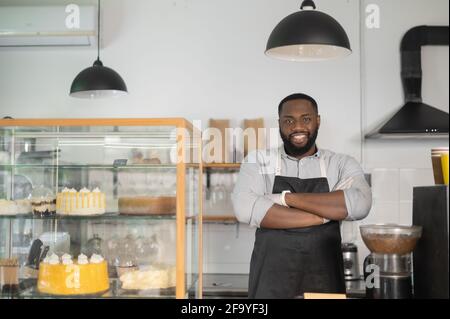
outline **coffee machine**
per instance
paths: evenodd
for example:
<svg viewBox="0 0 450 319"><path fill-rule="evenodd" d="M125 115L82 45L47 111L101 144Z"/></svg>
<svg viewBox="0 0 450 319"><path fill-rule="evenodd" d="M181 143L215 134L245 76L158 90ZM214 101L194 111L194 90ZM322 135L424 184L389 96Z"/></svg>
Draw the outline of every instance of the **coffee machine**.
<svg viewBox="0 0 450 319"><path fill-rule="evenodd" d="M387 224L383 225L368 225L360 226L361 235L365 244L372 253L364 259L364 276L366 288L366 297L372 299L409 299L413 297L412 274L412 253L422 233L422 227L418 226L404 226L398 225Z"/></svg>

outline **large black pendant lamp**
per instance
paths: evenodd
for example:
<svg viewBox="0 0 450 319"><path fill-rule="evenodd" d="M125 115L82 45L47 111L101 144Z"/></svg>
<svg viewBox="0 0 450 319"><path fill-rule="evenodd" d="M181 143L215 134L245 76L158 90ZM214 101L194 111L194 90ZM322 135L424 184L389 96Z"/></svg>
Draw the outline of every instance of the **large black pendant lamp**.
<svg viewBox="0 0 450 319"><path fill-rule="evenodd" d="M99 57L100 43L100 0L98 0L98 39L97 43L98 49L98 56L92 67L89 67L80 72L73 81L70 91L70 96L78 98L86 98L90 99L108 97L112 97L124 95L128 94L126 84L120 75L112 69L104 66Z"/></svg>
<svg viewBox="0 0 450 319"><path fill-rule="evenodd" d="M322 12L316 10L315 3L311 0L304 0L301 6L301 11L292 14L283 19L275 28L270 36L267 44L266 55L282 60L295 61L317 61L326 60L348 56L352 52L347 34L341 25L332 17Z"/></svg>

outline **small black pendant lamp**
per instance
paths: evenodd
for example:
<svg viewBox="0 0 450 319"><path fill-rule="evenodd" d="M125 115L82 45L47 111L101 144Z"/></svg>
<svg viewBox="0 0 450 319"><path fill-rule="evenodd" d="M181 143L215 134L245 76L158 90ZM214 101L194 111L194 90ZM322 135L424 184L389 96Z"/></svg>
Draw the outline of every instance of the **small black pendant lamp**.
<svg viewBox="0 0 450 319"><path fill-rule="evenodd" d="M301 6L301 11L292 14L283 19L275 28L270 36L267 44L266 55L282 60L295 61L318 61L344 57L352 53L348 37L342 26L332 17L322 12L316 10L316 4L311 0L304 0Z"/></svg>
<svg viewBox="0 0 450 319"><path fill-rule="evenodd" d="M78 98L84 98L91 99L107 97L112 97L124 95L128 94L126 85L123 79L117 72L110 68L104 66L99 57L100 45L100 0L98 0L98 32L97 30L98 39L97 43L98 49L98 56L92 67L89 67L80 72L73 81L70 90L70 96Z"/></svg>

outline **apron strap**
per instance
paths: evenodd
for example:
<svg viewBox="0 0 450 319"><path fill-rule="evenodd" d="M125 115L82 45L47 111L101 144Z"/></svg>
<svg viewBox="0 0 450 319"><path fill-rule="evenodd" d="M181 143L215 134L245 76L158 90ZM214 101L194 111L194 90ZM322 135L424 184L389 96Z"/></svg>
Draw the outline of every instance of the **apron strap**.
<svg viewBox="0 0 450 319"><path fill-rule="evenodd" d="M321 176L323 178L327 178L327 172L325 162L322 156L320 156L319 159L320 164Z"/></svg>
<svg viewBox="0 0 450 319"><path fill-rule="evenodd" d="M281 168L282 164L281 153L281 149L278 150L277 159L276 168L275 172L275 176L281 176Z"/></svg>
<svg viewBox="0 0 450 319"><path fill-rule="evenodd" d="M281 169L282 163L281 154L281 150L278 151L277 161L276 165L275 176L281 176ZM322 178L327 178L327 171L325 162L322 156L321 157L320 155L319 160L321 175Z"/></svg>

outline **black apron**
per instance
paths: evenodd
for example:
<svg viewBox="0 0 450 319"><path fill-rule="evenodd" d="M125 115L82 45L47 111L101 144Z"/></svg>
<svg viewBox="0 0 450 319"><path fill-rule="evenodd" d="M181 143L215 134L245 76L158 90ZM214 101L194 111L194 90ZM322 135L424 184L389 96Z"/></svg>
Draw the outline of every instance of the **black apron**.
<svg viewBox="0 0 450 319"><path fill-rule="evenodd" d="M341 249L340 223L334 220L322 225L304 228L277 230L260 228L256 230L254 247L250 265L249 288L249 298L254 299L301 298L305 292L322 293L345 293L343 258ZM277 194L289 189L292 193L326 193L330 191L327 178L323 177L310 179L302 179L294 177L276 176L272 193Z"/></svg>

